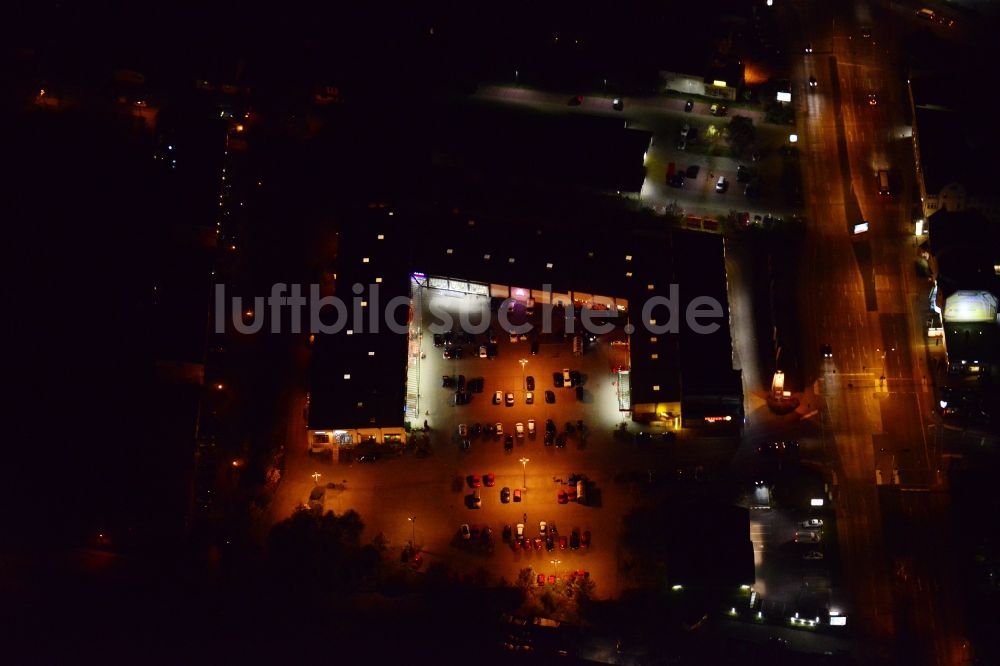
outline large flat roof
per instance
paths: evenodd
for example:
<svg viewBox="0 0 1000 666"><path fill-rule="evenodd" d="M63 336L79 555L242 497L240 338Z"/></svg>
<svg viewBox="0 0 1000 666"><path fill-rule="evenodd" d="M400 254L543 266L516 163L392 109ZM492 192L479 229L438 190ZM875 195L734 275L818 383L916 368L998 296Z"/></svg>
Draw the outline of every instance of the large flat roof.
<svg viewBox="0 0 1000 666"><path fill-rule="evenodd" d="M521 108L468 102L442 111L429 132L438 163L458 165L468 177L480 177L496 183L519 182L546 183L584 187L601 191L640 192L645 176L643 158L653 136L650 132L626 128L624 118L574 114L544 114Z"/></svg>
<svg viewBox="0 0 1000 666"><path fill-rule="evenodd" d="M546 223L515 221L440 209L389 210L378 208L364 211L340 233L337 290L347 298L354 283L369 284L382 277L382 302L396 295L409 295L411 271L474 282L539 290L548 285L553 293L575 292L628 300L630 317L638 332L632 335L631 395L633 404L676 401L682 392L691 396L742 395L738 371L733 370L723 237L696 232L667 231L651 220L622 213L620 219L608 220L604 229L575 228L564 219ZM403 336L384 331L378 334L320 337L314 362L311 424L324 428L343 423L345 427L369 425L374 417L380 425L402 421L407 346ZM670 297L672 284L676 285L679 333L653 334L641 326L643 304L652 296ZM717 300L722 308L718 331L703 336L687 329L683 315L690 301L703 295ZM391 407L385 412L357 396L389 400ZM660 325L666 323L667 309L661 306L651 312ZM342 402L346 406L326 406L327 399ZM350 382L340 379L350 373Z"/></svg>
<svg viewBox="0 0 1000 666"><path fill-rule="evenodd" d="M994 156L1000 148L1000 143L989 132L983 132L976 120L981 114L978 100L971 100L965 86L957 86L954 77L919 77L912 80L911 85L914 99L916 132L920 150L921 166L927 191L935 194L952 181L961 184L971 193L981 194L992 191L992 176Z"/></svg>

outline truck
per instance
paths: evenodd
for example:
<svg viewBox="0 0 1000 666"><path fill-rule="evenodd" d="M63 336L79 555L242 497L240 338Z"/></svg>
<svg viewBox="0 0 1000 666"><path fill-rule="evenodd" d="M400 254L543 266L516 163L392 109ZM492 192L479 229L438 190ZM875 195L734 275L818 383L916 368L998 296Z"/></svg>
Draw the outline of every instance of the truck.
<svg viewBox="0 0 1000 666"><path fill-rule="evenodd" d="M878 171L877 176L878 186L878 190L881 195L891 195L889 179L889 174L887 170L883 169Z"/></svg>

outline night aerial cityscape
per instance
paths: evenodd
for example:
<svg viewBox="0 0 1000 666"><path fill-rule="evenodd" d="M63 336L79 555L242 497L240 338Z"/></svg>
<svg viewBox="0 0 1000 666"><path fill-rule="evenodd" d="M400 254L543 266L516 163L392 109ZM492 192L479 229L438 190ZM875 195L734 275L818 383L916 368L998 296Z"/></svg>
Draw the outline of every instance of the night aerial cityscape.
<svg viewBox="0 0 1000 666"><path fill-rule="evenodd" d="M4 537L0 540L0 662L7 664L476 664L480 663L1000 665L1000 131L989 113L1000 88L1000 3L983 0L746 0L660 2L167 4L41 2L8 7L3 39L7 367Z"/></svg>

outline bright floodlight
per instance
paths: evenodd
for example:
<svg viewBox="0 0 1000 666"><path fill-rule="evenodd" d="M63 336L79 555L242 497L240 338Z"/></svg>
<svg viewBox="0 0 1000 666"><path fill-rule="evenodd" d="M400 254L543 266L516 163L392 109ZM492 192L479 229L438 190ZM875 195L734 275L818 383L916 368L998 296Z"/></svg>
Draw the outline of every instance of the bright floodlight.
<svg viewBox="0 0 1000 666"><path fill-rule="evenodd" d="M789 137L789 142L794 144L798 141L798 137L797 134L790 134Z"/></svg>

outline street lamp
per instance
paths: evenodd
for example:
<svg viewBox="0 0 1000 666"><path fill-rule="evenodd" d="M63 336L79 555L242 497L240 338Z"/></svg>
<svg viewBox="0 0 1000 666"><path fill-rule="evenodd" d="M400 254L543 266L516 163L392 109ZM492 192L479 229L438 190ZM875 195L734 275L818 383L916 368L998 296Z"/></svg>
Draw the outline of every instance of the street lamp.
<svg viewBox="0 0 1000 666"><path fill-rule="evenodd" d="M407 519L411 522L412 529L411 534L411 545L415 545L415 528L416 516L411 516Z"/></svg>
<svg viewBox="0 0 1000 666"><path fill-rule="evenodd" d="M519 461L522 463L524 475L523 482L523 487L526 491L526 465L529 459L523 456Z"/></svg>
<svg viewBox="0 0 1000 666"><path fill-rule="evenodd" d="M519 362L521 368L522 378L522 389L526 390L525 367L529 360L521 358Z"/></svg>
<svg viewBox="0 0 1000 666"><path fill-rule="evenodd" d="M322 476L320 472L315 472L311 475L314 480L315 485L319 485L319 480Z"/></svg>

